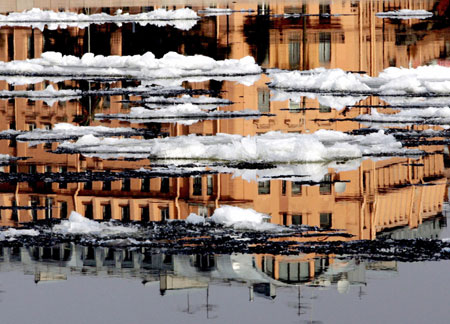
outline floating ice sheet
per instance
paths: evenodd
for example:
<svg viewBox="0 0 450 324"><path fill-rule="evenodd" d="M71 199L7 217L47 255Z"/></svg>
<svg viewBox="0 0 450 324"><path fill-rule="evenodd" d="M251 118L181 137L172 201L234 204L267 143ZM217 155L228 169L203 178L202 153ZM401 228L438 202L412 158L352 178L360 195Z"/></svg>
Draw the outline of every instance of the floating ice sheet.
<svg viewBox="0 0 450 324"><path fill-rule="evenodd" d="M377 17L381 18L402 19L424 19L429 18L433 16L433 13L425 10L418 10L402 9L400 10L384 12L379 12L375 14Z"/></svg>
<svg viewBox="0 0 450 324"><path fill-rule="evenodd" d="M216 208L213 214L210 218L205 218L194 213L191 213L186 220L186 222L195 225L209 223L219 224L227 227L231 227L237 230L249 230L269 232L279 231L283 231L284 227L268 223L270 219L268 215L258 212L250 208L243 208L225 205L218 208Z"/></svg>
<svg viewBox="0 0 450 324"><path fill-rule="evenodd" d="M130 113L126 114L96 114L95 118L100 120L107 119L117 119L137 123L146 123L150 122L165 123L175 123L187 125L190 125L201 120L210 119L233 118L258 118L263 115L261 112L253 110L231 111L214 111L204 110L203 107L189 103L169 106L159 109L148 109L141 107L134 107L130 109Z"/></svg>
<svg viewBox="0 0 450 324"><path fill-rule="evenodd" d="M31 100L42 100L50 106L54 104L53 103L61 101L67 101L81 98L81 90L56 90L52 85L48 85L46 89L42 90L26 90L22 91L18 90L13 91L5 90L0 90L0 98L27 98Z"/></svg>
<svg viewBox="0 0 450 324"><path fill-rule="evenodd" d="M289 100L293 102L300 103L303 97L311 99L317 99L320 104L327 107L331 107L335 109L340 110L348 106L352 106L363 100L368 96L352 96L350 95L346 96L326 95L322 95L318 93L310 92L284 91L283 89L271 89L272 94L271 101L284 101Z"/></svg>
<svg viewBox="0 0 450 324"><path fill-rule="evenodd" d="M133 157L149 157L153 159L181 159L255 163L260 162L288 163L323 162L344 159L351 159L380 154L405 154L410 151L403 148L400 142L396 141L394 137L381 131L367 135L350 135L336 131L320 130L313 134L305 134L270 132L257 136L247 136L224 134L218 134L214 136L199 136L193 135L152 139L148 140L108 138L101 139L91 135L82 136L76 143L66 142L59 145L57 152L62 153L70 152L84 154L88 156Z"/></svg>
<svg viewBox="0 0 450 324"><path fill-rule="evenodd" d="M145 104L146 107L151 108L158 108L162 105L181 105L185 104L200 105L202 109L213 109L222 106L230 105L233 103L229 100L220 98L203 96L196 97L192 97L188 95L184 95L180 97L168 98L160 96L146 98L139 102Z"/></svg>
<svg viewBox="0 0 450 324"><path fill-rule="evenodd" d="M441 125L445 127L450 124L450 107L441 107L437 108L433 107L418 109L404 109L394 114L384 114L378 113L376 109L372 109L371 114L364 114L355 118L365 124L371 125L374 124L384 124L394 125L399 124L403 126L418 124Z"/></svg>
<svg viewBox="0 0 450 324"><path fill-rule="evenodd" d="M7 62L0 62L0 75L7 80L13 77L14 82L20 82L20 77L47 78L59 78L59 80L75 78L121 78L145 80L169 80L175 80L178 86L180 80L199 77L208 79L215 78L224 79L255 75L259 76L261 69L255 62L254 58L249 56L239 59L215 60L209 57L201 55L185 56L171 51L158 60L150 51L142 55L126 56L111 56L95 55L91 53L84 54L81 58L69 55L65 56L57 52L44 52L40 58Z"/></svg>
<svg viewBox="0 0 450 324"><path fill-rule="evenodd" d="M27 132L12 130L0 131L0 138L6 138L9 136L14 136L16 140L24 142L35 142L32 144L48 141L61 141L71 139L76 139L85 135L100 136L125 136L142 135L142 132L132 128L112 128L101 126L78 126L67 123L54 124L54 128L50 130L44 129L36 129Z"/></svg>
<svg viewBox="0 0 450 324"><path fill-rule="evenodd" d="M340 69L331 69L319 68L308 71L285 71L275 70L268 73L271 78L269 86L273 89L283 92L292 92L292 97L299 94L311 93L320 98L322 97L322 103L335 108L340 108L344 105L353 102L347 98L359 99L369 95L398 96L423 96L427 97L438 96L450 96L450 67L434 65L432 66L422 66L413 69L390 67L381 72L378 77L371 77L357 73L347 72ZM331 96L332 100L325 101L326 96Z"/></svg>
<svg viewBox="0 0 450 324"><path fill-rule="evenodd" d="M119 24L131 22L135 22L141 25L145 25L149 24L159 26L173 26L178 29L187 30L192 28L200 17L192 10L188 8L173 10L158 9L149 12L137 14L122 14L122 10L118 10L115 15L111 15L103 13L89 15L72 12L56 12L43 10L36 8L27 11L10 13L9 15L0 15L0 26L29 26L42 30L46 27L52 30L60 28L74 27L85 28L91 24L95 24L114 23Z"/></svg>
<svg viewBox="0 0 450 324"><path fill-rule="evenodd" d="M137 232L137 228L133 227L127 227L120 225L115 224L111 222L105 223L101 223L84 217L80 214L74 211L70 215L68 220L63 220L60 224L53 226L53 232L60 234L87 234L105 236L117 234L129 234Z"/></svg>
<svg viewBox="0 0 450 324"><path fill-rule="evenodd" d="M37 230L31 229L22 229L8 228L8 229L1 231L0 232L0 241L6 241L4 240L10 241L14 241L16 237L23 236L37 236L41 233Z"/></svg>

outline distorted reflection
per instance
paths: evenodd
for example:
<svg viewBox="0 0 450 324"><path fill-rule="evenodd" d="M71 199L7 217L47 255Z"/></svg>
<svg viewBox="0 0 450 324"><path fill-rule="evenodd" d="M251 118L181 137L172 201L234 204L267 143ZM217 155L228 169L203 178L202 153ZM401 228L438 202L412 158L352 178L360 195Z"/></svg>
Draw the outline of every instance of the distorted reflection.
<svg viewBox="0 0 450 324"><path fill-rule="evenodd" d="M249 55L265 70L261 73L214 75L199 77L180 74L169 80L158 77L143 77L133 72L114 74L91 73L90 56L85 56L77 68L65 64L60 76L49 67L45 73L14 68L0 76L1 145L2 161L1 225L7 226L52 219L66 219L73 210L89 219L144 222L186 219L192 212L208 219L220 206L227 205L253 209L270 216L270 223L286 226L309 225L325 230L341 230L351 235L345 240L372 240L392 229L403 228L415 229L438 220L442 214L446 196L448 153L448 134L434 122L406 123L399 111L412 107L411 96L340 93L323 87L323 92L282 91L268 87L275 69L310 70L320 67L328 69L337 68L376 78L387 66L417 68L429 64L448 66L449 40L445 18L448 8L442 3L430 1L413 4L434 14L432 18L403 20L379 17L374 14L404 8L393 2L292 3L288 1L274 4L242 3L228 4L230 10L208 9L190 28L134 23L117 24L110 22L66 25L18 26L10 23L1 28L0 60L17 64L45 64L36 59L51 51L80 57L87 53L109 56L141 55L150 51L162 62L169 59L166 53L173 51L186 55L203 54L215 60L236 59ZM112 138L157 139L187 135L214 136L223 133L255 137L273 131L285 133L312 134L321 129L350 134L349 144L354 144L357 136L367 136L381 130L412 151L387 151L386 142L374 143L382 148L364 152L360 160L341 152L343 158L335 163L296 164L265 161L200 162L183 153L187 161L161 161L158 155L149 155L135 147L131 150L113 146L99 147L91 151L64 151L63 141L83 141L85 147L93 144L85 137ZM448 92L440 92L430 96L415 97L416 108L448 101ZM97 8L69 7L63 9L81 14L115 13L118 8L106 6ZM399 118L366 129L367 119L357 120L362 116L382 116L380 113ZM146 7L132 6L123 9L130 17L159 8L156 2ZM58 66L58 55L48 53L43 56ZM5 5L4 12L17 10L13 5ZM193 4L190 8L201 13L199 4ZM332 137L326 137L320 144L328 145ZM55 9L50 4L41 10ZM185 4L172 7L182 9Z"/></svg>

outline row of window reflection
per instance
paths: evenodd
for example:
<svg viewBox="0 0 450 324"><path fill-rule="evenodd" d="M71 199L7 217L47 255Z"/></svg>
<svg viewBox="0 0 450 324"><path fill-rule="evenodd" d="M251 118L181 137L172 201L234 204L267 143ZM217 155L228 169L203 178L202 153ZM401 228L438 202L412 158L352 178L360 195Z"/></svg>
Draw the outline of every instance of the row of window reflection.
<svg viewBox="0 0 450 324"><path fill-rule="evenodd" d="M130 205L122 205L118 207L120 207L121 221L125 222L129 222L131 220L130 215ZM102 220L108 221L112 219L112 215L111 204L101 204L102 210ZM147 204L147 206L141 206L140 210L141 222L150 222L150 208ZM89 219L94 219L94 214L92 202L84 205L84 216ZM159 221L165 221L170 218L169 213L169 207L159 207Z"/></svg>
<svg viewBox="0 0 450 324"><path fill-rule="evenodd" d="M323 182L319 184L319 191L321 195L331 194L332 190L331 175L327 173L322 180ZM270 194L271 190L271 183L270 179L265 181L258 182L258 195ZM291 195L302 195L302 183L293 181L291 184ZM282 184L282 195L286 195L287 191L287 181L283 179Z"/></svg>
<svg viewBox="0 0 450 324"><path fill-rule="evenodd" d="M262 88L258 89L258 110L263 113L269 113L270 111L270 90L265 88ZM292 112L298 112L301 108L300 103L290 100L289 101L289 110ZM319 106L318 111L321 113L327 113L331 112L332 108L328 106L319 103ZM303 113L305 113L305 110L303 110Z"/></svg>
<svg viewBox="0 0 450 324"><path fill-rule="evenodd" d="M296 214L288 215L287 213L283 213L283 217L282 221L284 226L295 225L308 225L304 220L302 214ZM322 229L331 229L332 227L332 213L320 213L319 216L319 227Z"/></svg>
<svg viewBox="0 0 450 324"><path fill-rule="evenodd" d="M323 183L319 183L319 191L321 195L331 194L332 190L331 175L326 175L323 179ZM202 177L194 177L192 183L192 194L195 196L201 196L203 193L203 182ZM271 194L271 181L269 180L258 182L258 195ZM170 178L164 177L160 179L160 193L170 193ZM302 195L302 183L293 181L291 184L291 195ZM213 176L207 176L206 185L206 195L213 195L214 187ZM131 191L131 178L126 178L121 181L121 191L125 191L127 192ZM141 192L150 192L150 178L141 179ZM106 191L112 191L111 181L107 180L108 181L102 181L102 186L101 190ZM84 183L83 188L85 190L93 190L92 180ZM286 195L287 191L287 180L282 180L282 195ZM67 183L63 182L59 182L59 189L67 189ZM32 173L36 173L36 165L30 165L29 172ZM10 172L14 173L18 171L15 165L10 165ZM58 172L67 173L67 168L62 166ZM52 183L48 182L46 185L48 190L52 189ZM51 172L51 170L46 170L47 172ZM34 186L33 182L30 186Z"/></svg>
<svg viewBox="0 0 450 324"><path fill-rule="evenodd" d="M308 282L312 278L317 276L325 271L330 266L330 261L328 257L314 259L313 261L291 262L286 262L284 261L278 262L278 271L276 271L276 261L274 257L270 256L264 256L261 262L261 270L274 279L278 273L278 280L288 283L295 283ZM311 266L313 262L313 268Z"/></svg>
<svg viewBox="0 0 450 324"><path fill-rule="evenodd" d="M83 247L74 247L68 244L60 244L62 245L52 247L6 248L0 249L0 261L19 262L27 262L28 258L33 261L39 262L54 261L66 262L71 260L74 256L74 249L77 249L76 257L81 261L80 266L87 267L101 267L131 269L174 271L174 264L177 258L189 259L188 264L199 271L204 272L212 271L217 269L218 263L224 261L216 259L223 256L205 255L176 256L161 254L151 254L146 251L131 251L126 249L118 250L111 248ZM330 260L328 256L312 260L298 261L285 261L277 262L272 256L264 256L261 261L260 266L261 271L271 277L287 283L296 283L307 282L325 272L330 265ZM252 267L257 267L255 261ZM275 270L278 262L278 272Z"/></svg>
<svg viewBox="0 0 450 324"><path fill-rule="evenodd" d="M58 215L60 219L67 219L68 215L68 205L66 201L58 201L55 207L54 204L54 199L49 197L45 198L45 199L45 219L51 219L55 217L54 210L56 206L57 208ZM38 213L40 204L40 200L38 196L31 196L30 207L35 207L30 210L32 221L38 221ZM130 215L130 205L119 205L120 213L122 221L127 222L131 220ZM101 204L102 212L102 219L107 221L112 219L112 213L111 204ZM145 206L140 206L140 214L142 222L150 222L150 205ZM84 216L89 219L94 219L93 203L84 203ZM165 221L169 219L169 207L164 206L160 206L159 211L160 215L158 220ZM11 220L18 221L18 210L13 208L12 213ZM16 207L16 202L13 200L13 207ZM0 209L0 218L2 218L2 212Z"/></svg>

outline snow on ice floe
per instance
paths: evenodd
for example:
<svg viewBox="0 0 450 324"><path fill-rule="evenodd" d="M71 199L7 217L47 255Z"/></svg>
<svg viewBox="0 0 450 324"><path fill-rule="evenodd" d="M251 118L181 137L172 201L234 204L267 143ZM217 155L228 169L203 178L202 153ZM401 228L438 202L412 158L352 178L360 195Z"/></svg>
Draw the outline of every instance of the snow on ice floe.
<svg viewBox="0 0 450 324"><path fill-rule="evenodd" d="M158 108L162 105L181 105L185 104L200 105L202 109L214 109L220 106L224 106L231 105L233 102L227 99L218 98L214 97L208 97L203 95L198 97L192 97L186 94L180 97L169 98L161 96L148 97L139 102L150 108Z"/></svg>
<svg viewBox="0 0 450 324"><path fill-rule="evenodd" d="M385 114L379 113L376 109L372 109L370 114L364 114L357 117L355 119L364 124L374 126L372 125L383 124L385 127L387 123L392 126L399 125L405 126L417 124L440 125L446 128L450 123L450 107L427 107L429 108L417 109L404 109L394 114Z"/></svg>
<svg viewBox="0 0 450 324"><path fill-rule="evenodd" d="M375 14L377 17L381 18L402 19L424 19L429 18L433 16L433 13L425 10L418 10L402 9L400 10L384 12L379 12Z"/></svg>
<svg viewBox="0 0 450 324"><path fill-rule="evenodd" d="M269 71L271 81L268 86L279 92L278 96L284 98L290 95L285 93L294 92L289 96L294 97L300 93L306 94L311 93L318 97L322 97L322 102L334 108L342 108L343 105L354 102L369 95L398 96L431 96L435 95L444 96L450 96L450 68L436 65L430 66L421 66L417 68L402 68L390 67L381 72L378 77L372 77L357 73L347 72L340 69L332 69L318 68L308 71L281 71L279 70ZM332 100L327 103L324 97L332 95ZM342 103L338 100L342 98Z"/></svg>
<svg viewBox="0 0 450 324"><path fill-rule="evenodd" d="M11 241L15 240L16 237L23 236L37 236L41 233L37 230L31 229L21 229L10 228L0 231L0 241Z"/></svg>
<svg viewBox="0 0 450 324"><path fill-rule="evenodd" d="M261 69L255 62L254 58L249 56L239 59L215 60L209 57L201 55L185 56L171 51L158 60L153 53L149 52L142 55L126 56L106 56L87 53L80 58L55 52L44 52L40 58L7 62L0 62L0 75L7 79L13 78L17 82L17 77L50 78L68 79L77 78L121 78L145 80L165 80L176 81L176 85L182 80L199 77L203 79L236 79L238 82L240 77L251 75L260 75Z"/></svg>
<svg viewBox="0 0 450 324"><path fill-rule="evenodd" d="M304 185L313 185L324 181L325 176L329 174L329 170L332 169L337 173L345 171L356 170L360 165L363 159L351 159L353 160L335 162L319 163L306 163L296 164L292 163L288 164L275 164L271 167L258 169L254 168L235 168L227 166L208 166L208 170L216 171L220 173L225 173L232 174L234 178L239 177L249 182L258 182L273 179L298 182Z"/></svg>
<svg viewBox="0 0 450 324"><path fill-rule="evenodd" d="M224 205L218 208L216 208L213 214L210 218L204 218L193 213L190 214L186 220L187 223L197 225L207 223L219 224L227 227L231 227L237 230L273 231L282 231L284 227L274 224L268 223L270 216L256 211L250 208L240 208L240 207Z"/></svg>
<svg viewBox="0 0 450 324"><path fill-rule="evenodd" d="M178 159L203 160L233 162L247 162L252 163L259 162L290 163L323 162L344 159L354 159L372 155L387 154L406 154L410 151L405 149L393 136L385 134L382 130L365 136L359 135L351 135L338 131L320 130L312 134L270 132L257 136L246 136L226 134L218 134L214 136L198 136L194 134L183 136L151 139L147 140L110 138L97 138L91 135L86 135L74 142L65 142L59 145L57 152L62 153L68 152L81 153L87 156L108 157L127 157L161 159Z"/></svg>
<svg viewBox="0 0 450 324"><path fill-rule="evenodd" d="M320 104L327 107L331 107L335 109L340 110L348 106L352 106L368 97L366 96L340 96L332 95L330 96L318 94L319 93L309 92L285 91L281 89L271 89L272 95L270 99L272 101L284 101L288 100L296 103L300 103L303 97L311 99L317 99Z"/></svg>
<svg viewBox="0 0 450 324"><path fill-rule="evenodd" d="M135 227L127 227L120 225L115 224L112 222L101 223L93 220L91 220L72 210L68 220L64 220L59 224L55 225L53 228L53 232L66 235L71 234L84 234L104 236L112 235L117 234L130 234L135 233L139 230Z"/></svg>
<svg viewBox="0 0 450 324"><path fill-rule="evenodd" d="M34 8L27 11L11 13L7 15L0 15L0 26L17 26L38 28L42 31L46 27L51 30L70 27L86 28L91 24L115 23L119 25L123 23L135 22L143 26L149 24L161 27L170 26L183 30L189 30L196 25L198 19L200 19L196 12L188 8L173 10L158 9L145 13L133 14L123 13L119 9L114 16L105 13L93 14L89 15L72 12L56 12Z"/></svg>
<svg viewBox="0 0 450 324"><path fill-rule="evenodd" d="M26 132L14 130L0 131L0 138L9 136L14 136L17 141L28 142L33 142L32 144L48 141L61 141L71 139L76 139L85 135L100 136L126 136L141 135L142 133L135 129L122 127L118 128L112 128L101 126L78 126L67 123L59 123L54 125L53 129L48 130L46 129L36 129Z"/></svg>
<svg viewBox="0 0 450 324"><path fill-rule="evenodd" d="M380 99L387 103L391 106L397 108L418 108L439 107L443 107L450 106L450 97L414 97L396 96L386 97L380 96Z"/></svg>
<svg viewBox="0 0 450 324"><path fill-rule="evenodd" d="M52 85L48 85L46 89L42 90L22 90L24 91L16 90L12 91L6 90L0 90L0 98L27 98L31 100L40 100L44 101L47 105L51 106L56 102L67 101L81 98L81 90L56 90Z"/></svg>
<svg viewBox="0 0 450 324"><path fill-rule="evenodd" d="M141 107L134 107L130 109L130 113L126 114L96 114L95 118L100 120L109 119L117 119L134 123L146 123L150 122L159 123L176 123L186 125L191 125L201 120L210 119L241 118L258 118L264 115L263 113L253 110L229 111L211 111L190 103L169 106L159 109L149 109Z"/></svg>
<svg viewBox="0 0 450 324"><path fill-rule="evenodd" d="M229 15L240 12L241 13L251 13L255 11L252 9L244 9L236 10L229 8L213 8L207 7L209 8L202 9L198 11L198 13L207 16L214 16Z"/></svg>

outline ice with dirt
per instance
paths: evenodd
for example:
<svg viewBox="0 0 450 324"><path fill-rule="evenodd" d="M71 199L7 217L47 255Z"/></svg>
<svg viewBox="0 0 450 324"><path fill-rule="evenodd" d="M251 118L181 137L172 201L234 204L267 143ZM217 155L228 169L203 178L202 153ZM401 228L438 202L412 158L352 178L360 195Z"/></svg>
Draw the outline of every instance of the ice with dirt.
<svg viewBox="0 0 450 324"><path fill-rule="evenodd" d="M0 26L17 26L37 28L43 31L45 27L51 30L70 27L86 28L91 24L115 23L119 25L123 23L132 22L137 23L144 26L148 24L155 25L160 27L167 26L172 26L178 29L185 30L189 30L196 25L198 19L200 19L196 12L188 8L172 10L158 9L149 12L134 14L122 13L122 10L118 10L115 15L110 15L106 13L100 13L88 15L82 13L70 12L58 12L34 8L30 10L21 12L14 12L7 15L0 15Z"/></svg>
<svg viewBox="0 0 450 324"><path fill-rule="evenodd" d="M16 237L25 236L37 236L41 233L37 230L33 229L21 229L10 228L0 231L0 241L12 241L16 239Z"/></svg>
<svg viewBox="0 0 450 324"><path fill-rule="evenodd" d="M59 224L55 225L53 228L53 232L66 235L75 234L87 234L92 235L105 236L117 234L130 234L135 233L139 230L135 227L127 227L120 225L115 224L111 222L102 223L89 219L74 211L72 211L70 215L68 220L64 220Z"/></svg>

